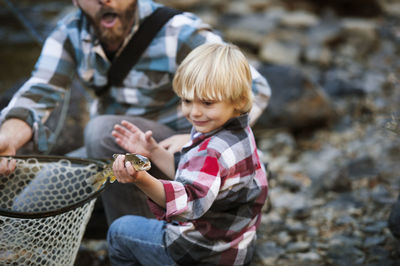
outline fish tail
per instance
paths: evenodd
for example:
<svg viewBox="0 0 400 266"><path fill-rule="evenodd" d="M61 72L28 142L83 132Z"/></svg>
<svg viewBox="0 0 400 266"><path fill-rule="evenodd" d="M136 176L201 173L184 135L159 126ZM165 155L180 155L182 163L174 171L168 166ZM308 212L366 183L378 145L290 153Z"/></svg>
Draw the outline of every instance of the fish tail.
<svg viewBox="0 0 400 266"><path fill-rule="evenodd" d="M96 190L100 189L103 184L107 182L107 179L113 175L113 174L112 170L107 169L97 173L92 177L91 177L89 181L95 189Z"/></svg>

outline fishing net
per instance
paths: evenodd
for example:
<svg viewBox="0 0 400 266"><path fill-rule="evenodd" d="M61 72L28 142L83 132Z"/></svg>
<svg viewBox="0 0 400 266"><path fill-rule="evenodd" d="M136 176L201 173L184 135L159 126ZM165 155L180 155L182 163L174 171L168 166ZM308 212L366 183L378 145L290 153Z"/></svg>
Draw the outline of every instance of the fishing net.
<svg viewBox="0 0 400 266"><path fill-rule="evenodd" d="M0 175L0 265L73 265L88 221L91 215L97 195L104 189L104 184L100 190L95 189L87 180L101 170L99 162L74 158L42 156L31 158L19 156L13 158L17 161L17 166L14 172L8 175Z"/></svg>

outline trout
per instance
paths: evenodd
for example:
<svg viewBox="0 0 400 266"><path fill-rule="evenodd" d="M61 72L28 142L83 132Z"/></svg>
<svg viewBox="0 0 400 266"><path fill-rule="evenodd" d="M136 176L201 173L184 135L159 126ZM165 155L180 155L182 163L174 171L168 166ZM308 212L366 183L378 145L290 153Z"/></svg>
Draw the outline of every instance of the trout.
<svg viewBox="0 0 400 266"><path fill-rule="evenodd" d="M113 183L116 179L116 178L113 172L112 167L114 160L120 155L124 155L122 154L113 154L113 158L112 162L104 165L104 169L89 179L89 182L92 184L96 191L100 189L107 181L107 180L111 183ZM138 154L128 153L126 154L125 155L125 161L129 161L132 165L136 171L146 171L150 170L151 166L150 160L146 157Z"/></svg>

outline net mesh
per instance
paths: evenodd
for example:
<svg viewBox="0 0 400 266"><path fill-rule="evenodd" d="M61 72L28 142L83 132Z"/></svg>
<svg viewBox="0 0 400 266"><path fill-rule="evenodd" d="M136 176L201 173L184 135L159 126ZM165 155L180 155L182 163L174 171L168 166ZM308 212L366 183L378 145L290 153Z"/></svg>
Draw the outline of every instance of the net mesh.
<svg viewBox="0 0 400 266"><path fill-rule="evenodd" d="M17 166L14 172L8 175L0 175L0 265L73 265L86 225L90 218L97 195L101 190L95 190L87 180L99 171L98 164L91 161L67 159L52 159L47 158L29 159L16 158Z"/></svg>

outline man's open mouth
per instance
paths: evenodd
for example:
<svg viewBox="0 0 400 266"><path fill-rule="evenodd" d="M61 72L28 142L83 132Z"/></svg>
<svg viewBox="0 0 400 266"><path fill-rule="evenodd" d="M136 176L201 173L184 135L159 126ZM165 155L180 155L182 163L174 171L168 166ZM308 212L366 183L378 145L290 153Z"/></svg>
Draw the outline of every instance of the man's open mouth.
<svg viewBox="0 0 400 266"><path fill-rule="evenodd" d="M115 23L118 16L116 13L112 12L105 12L101 17L101 25L107 28L109 28L113 27Z"/></svg>

